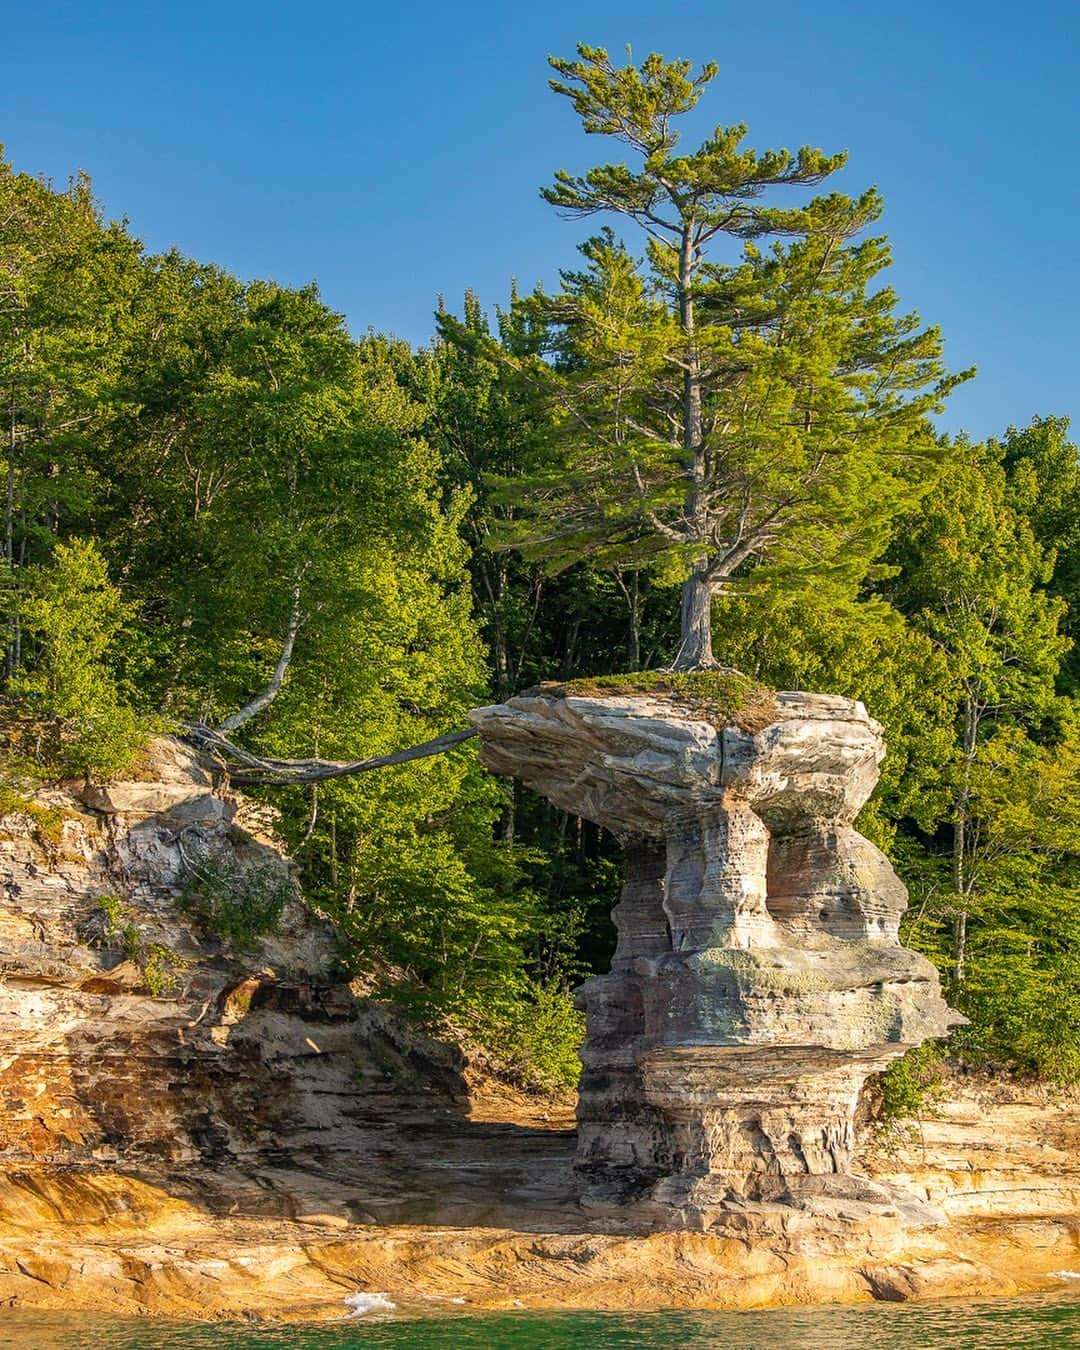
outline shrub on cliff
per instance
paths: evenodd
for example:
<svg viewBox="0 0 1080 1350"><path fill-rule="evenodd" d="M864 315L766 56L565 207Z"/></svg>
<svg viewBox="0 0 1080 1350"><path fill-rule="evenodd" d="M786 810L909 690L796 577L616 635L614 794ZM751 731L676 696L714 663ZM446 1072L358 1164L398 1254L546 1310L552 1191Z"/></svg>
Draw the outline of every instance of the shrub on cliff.
<svg viewBox="0 0 1080 1350"><path fill-rule="evenodd" d="M199 919L209 931L232 946L242 949L252 946L258 938L276 930L286 905L295 893L292 881L276 861L242 866L231 849L223 847L194 856L186 854L187 868L178 907Z"/></svg>

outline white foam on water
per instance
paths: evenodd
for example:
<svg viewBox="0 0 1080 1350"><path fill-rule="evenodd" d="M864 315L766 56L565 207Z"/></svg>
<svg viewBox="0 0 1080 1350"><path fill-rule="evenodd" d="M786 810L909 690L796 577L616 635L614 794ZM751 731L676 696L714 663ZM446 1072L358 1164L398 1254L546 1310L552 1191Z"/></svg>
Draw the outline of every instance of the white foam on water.
<svg viewBox="0 0 1080 1350"><path fill-rule="evenodd" d="M346 1296L344 1300L346 1306L350 1308L353 1316L362 1316L371 1312L391 1312L396 1309L396 1305L386 1294L374 1292L365 1292L359 1291Z"/></svg>
<svg viewBox="0 0 1080 1350"><path fill-rule="evenodd" d="M1080 1272L1068 1270L1062 1270L1057 1272L1051 1272L1051 1278L1066 1280L1080 1280Z"/></svg>

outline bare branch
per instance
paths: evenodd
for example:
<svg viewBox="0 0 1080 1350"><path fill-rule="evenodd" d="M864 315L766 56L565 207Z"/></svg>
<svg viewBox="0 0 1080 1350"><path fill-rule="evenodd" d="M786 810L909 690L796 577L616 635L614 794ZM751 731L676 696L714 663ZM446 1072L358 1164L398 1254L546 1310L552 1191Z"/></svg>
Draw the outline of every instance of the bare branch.
<svg viewBox="0 0 1080 1350"><path fill-rule="evenodd" d="M319 759L273 759L258 757L227 740L218 730L199 724L187 724L184 729L185 738L214 753L228 766L231 780L239 785L296 786L352 775L445 753L479 734L474 728L459 729L418 745L384 755L355 761L335 761Z"/></svg>
<svg viewBox="0 0 1080 1350"><path fill-rule="evenodd" d="M295 641L301 622L300 598L301 594L300 574L294 576L291 591L291 608L282 650L268 685L244 706L221 722L218 731L229 732L236 730L270 705L280 690L292 658Z"/></svg>

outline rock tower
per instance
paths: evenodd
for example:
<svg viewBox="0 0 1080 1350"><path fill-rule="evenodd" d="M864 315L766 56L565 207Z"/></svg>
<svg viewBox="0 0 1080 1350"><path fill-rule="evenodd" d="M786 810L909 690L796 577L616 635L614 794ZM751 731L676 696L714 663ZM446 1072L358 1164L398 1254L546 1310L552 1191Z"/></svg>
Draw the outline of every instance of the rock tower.
<svg viewBox="0 0 1080 1350"><path fill-rule="evenodd" d="M925 958L899 945L898 926L908 895L885 856L852 826L873 788L885 750L880 727L857 701L813 693L768 693L738 675L654 676L639 693L630 678L547 687L471 713L488 769L515 776L562 808L603 825L624 841L624 882L614 916L619 937L610 972L587 980L578 993L588 1019L578 1113L577 1167L584 1205L594 1208L635 1206L668 1226L706 1227L748 1205L776 1203L819 1209L856 1200L889 1205L897 1200L849 1173L856 1104L863 1082L913 1045L945 1033L957 1019L942 1000L937 972Z"/></svg>

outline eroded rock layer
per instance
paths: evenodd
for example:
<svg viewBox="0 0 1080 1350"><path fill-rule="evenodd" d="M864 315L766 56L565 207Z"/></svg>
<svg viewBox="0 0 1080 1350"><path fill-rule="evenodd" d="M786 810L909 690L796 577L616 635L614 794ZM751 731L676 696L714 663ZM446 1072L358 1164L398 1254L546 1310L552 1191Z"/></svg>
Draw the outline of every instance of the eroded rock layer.
<svg viewBox="0 0 1080 1350"><path fill-rule="evenodd" d="M627 1204L677 1225L708 1225L743 1202L777 1201L821 1208L840 1201L895 1205L897 1197L850 1174L856 1100L867 1076L954 1023L931 963L899 945L898 928L907 893L882 853L854 829L853 820L875 786L884 750L880 727L858 702L831 696L783 692L749 716L676 693L540 692L473 712L487 767L519 778L559 806L609 827L625 841L625 885L614 916L619 936L611 972L585 982L578 997L587 1015L576 1164L587 1205Z"/></svg>
<svg viewBox="0 0 1080 1350"><path fill-rule="evenodd" d="M461 1056L410 1035L392 1015L358 997L342 975L337 941L329 925L309 915L296 896L289 866L253 803L215 786L203 763L180 743L163 737L146 754L138 777L104 786L73 784L9 810L0 820L0 1168L121 1165L171 1167L286 1154L343 1135L357 1100L377 1097L384 1077L405 1097L411 1081L454 1090ZM284 905L274 933L227 944L184 900L193 879L202 879L202 898L233 905L242 894L276 892Z"/></svg>

